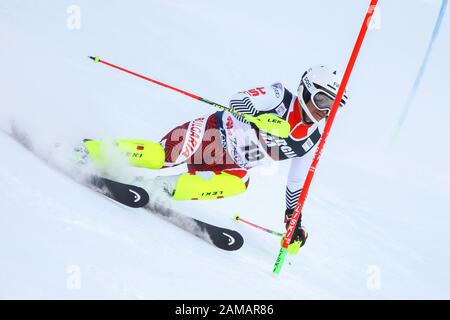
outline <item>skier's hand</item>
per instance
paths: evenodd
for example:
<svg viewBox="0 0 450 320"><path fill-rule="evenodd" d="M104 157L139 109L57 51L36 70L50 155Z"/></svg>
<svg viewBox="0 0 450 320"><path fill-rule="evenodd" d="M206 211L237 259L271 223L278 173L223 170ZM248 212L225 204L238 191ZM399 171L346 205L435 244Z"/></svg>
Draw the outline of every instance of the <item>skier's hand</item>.
<svg viewBox="0 0 450 320"><path fill-rule="evenodd" d="M305 228L301 226L301 222L300 220L297 224L296 229L295 229L292 237L291 242L288 248L288 253L293 254L297 254L299 251L300 247L301 247L305 244L308 237L308 233ZM286 209L285 216L285 221L286 230L288 229L291 218L294 210L292 209ZM284 240L284 236L281 241L281 245L282 244Z"/></svg>
<svg viewBox="0 0 450 320"><path fill-rule="evenodd" d="M253 129L257 128L262 131L269 133L271 135L282 138L288 138L290 131L290 125L288 121L282 119L274 114L268 113L264 113L257 116L253 116L248 114L243 114L244 119L252 125Z"/></svg>

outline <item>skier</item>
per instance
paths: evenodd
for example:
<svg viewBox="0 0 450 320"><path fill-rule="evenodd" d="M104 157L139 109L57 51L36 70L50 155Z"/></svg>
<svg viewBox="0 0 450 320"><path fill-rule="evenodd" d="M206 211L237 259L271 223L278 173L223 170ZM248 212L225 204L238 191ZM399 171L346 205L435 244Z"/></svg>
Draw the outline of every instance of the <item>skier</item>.
<svg viewBox="0 0 450 320"><path fill-rule="evenodd" d="M288 138L282 138L259 129L257 125L248 122L242 117L226 111L219 111L206 117L198 118L174 128L158 142L130 139L114 139L115 146L125 155L133 166L153 169L159 169L177 166L186 163L189 172L171 176L160 176L153 180L153 187L162 190L174 200L202 200L215 199L233 196L245 192L249 183L249 169L258 165L284 160L292 159L286 189L286 207L284 219L287 228L299 196L328 114L335 98L342 77L336 70L323 66L309 68L302 76L296 96L279 83L240 92L231 97L229 107L241 114L256 116L267 113L274 114L290 123L290 132ZM84 144L86 150L95 163L108 162L105 144L100 141L86 140ZM305 244L308 234L299 220L288 250L293 255ZM348 96L344 94L340 107L344 106Z"/></svg>

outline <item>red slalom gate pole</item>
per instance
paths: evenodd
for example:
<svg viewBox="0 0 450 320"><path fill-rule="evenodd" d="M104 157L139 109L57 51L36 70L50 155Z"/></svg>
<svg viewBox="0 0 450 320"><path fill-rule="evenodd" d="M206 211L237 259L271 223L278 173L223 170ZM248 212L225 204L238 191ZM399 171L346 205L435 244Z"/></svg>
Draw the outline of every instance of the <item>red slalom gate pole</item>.
<svg viewBox="0 0 450 320"><path fill-rule="evenodd" d="M322 151L327 139L340 103L358 55L368 29L369 25L377 4L379 0L371 0L371 2L359 34L355 44L336 97L333 104L325 126L323 134L318 146L313 160L311 164L306 178L304 183L300 197L297 203L289 225L287 229L286 234L273 269L273 273L279 274L282 268L287 252L288 247L291 241L294 231L301 216L302 209L304 205L316 168L321 156Z"/></svg>

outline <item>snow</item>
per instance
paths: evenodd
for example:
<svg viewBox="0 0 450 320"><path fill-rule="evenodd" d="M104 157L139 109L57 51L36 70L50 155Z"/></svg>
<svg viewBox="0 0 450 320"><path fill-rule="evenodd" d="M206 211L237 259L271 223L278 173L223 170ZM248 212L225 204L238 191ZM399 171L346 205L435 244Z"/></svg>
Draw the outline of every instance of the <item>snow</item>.
<svg viewBox="0 0 450 320"><path fill-rule="evenodd" d="M194 217L241 232L247 242L239 252L223 252L143 210L127 209L101 197L44 163L0 131L0 298L214 299L386 299L450 298L449 216L450 154L444 143L449 134L447 123L450 112L445 102L446 82L440 80L450 72L449 20L446 15L419 93L398 140L388 149L389 141L427 46L439 7L435 1L409 1L407 11L400 2L380 2L380 27L369 31L348 88L351 96L348 107L338 114L317 170L304 211L304 223L311 236L298 256L289 256L280 276L274 277L271 272L279 249L279 239L232 220L233 214L282 232L287 162L253 170L249 190L243 195L218 201L173 203L175 208ZM212 107L101 65L95 65L86 56L94 55L223 104L236 91L280 81L293 91L304 68L316 64L329 64L344 69L366 10L367 1L289 1L283 4L266 1L138 1L125 4L120 1L5 1L0 2L0 129L9 130L12 121L30 136L39 153L64 166L68 156L53 152L56 143L70 147L85 138L136 138L158 140L175 125L215 111ZM70 29L67 23L74 11L67 12L71 4L80 10L80 29ZM153 178L157 173L139 169L135 173ZM161 172L169 175L184 169L179 168Z"/></svg>

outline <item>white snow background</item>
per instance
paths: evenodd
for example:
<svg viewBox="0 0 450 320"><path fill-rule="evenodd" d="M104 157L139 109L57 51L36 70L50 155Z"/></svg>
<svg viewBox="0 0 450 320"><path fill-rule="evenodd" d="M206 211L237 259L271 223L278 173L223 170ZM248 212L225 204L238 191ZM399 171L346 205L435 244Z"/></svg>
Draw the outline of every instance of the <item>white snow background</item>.
<svg viewBox="0 0 450 320"><path fill-rule="evenodd" d="M289 163L253 170L248 193L219 201L174 203L174 207L193 217L241 232L246 242L238 252L223 252L145 211L121 207L78 184L43 163L6 135L0 132L0 298L77 299L85 298L142 299L387 299L450 298L450 232L449 107L446 76L450 73L450 21L446 15L421 87L401 134L391 149L387 147L427 47L440 5L439 1L381 1L374 25L369 31L348 86L350 97L349 106L339 112L324 150L303 212L303 222L311 235L298 256L289 256L280 276L275 277L270 273L279 250L279 239L231 219L236 214L267 227L283 231L285 179ZM177 124L214 112L214 108L87 59L90 54L223 104L235 92L279 81L295 93L302 72L311 65L326 64L344 71L369 2L348 0L286 1L181 1L4 0L0 2L0 128L8 131L12 122L28 134L36 148L51 158L55 144L73 145L85 138L115 138L129 137L157 140ZM151 177L157 173L139 169L139 174ZM70 153L57 161L69 160ZM173 174L177 169L160 174Z"/></svg>

